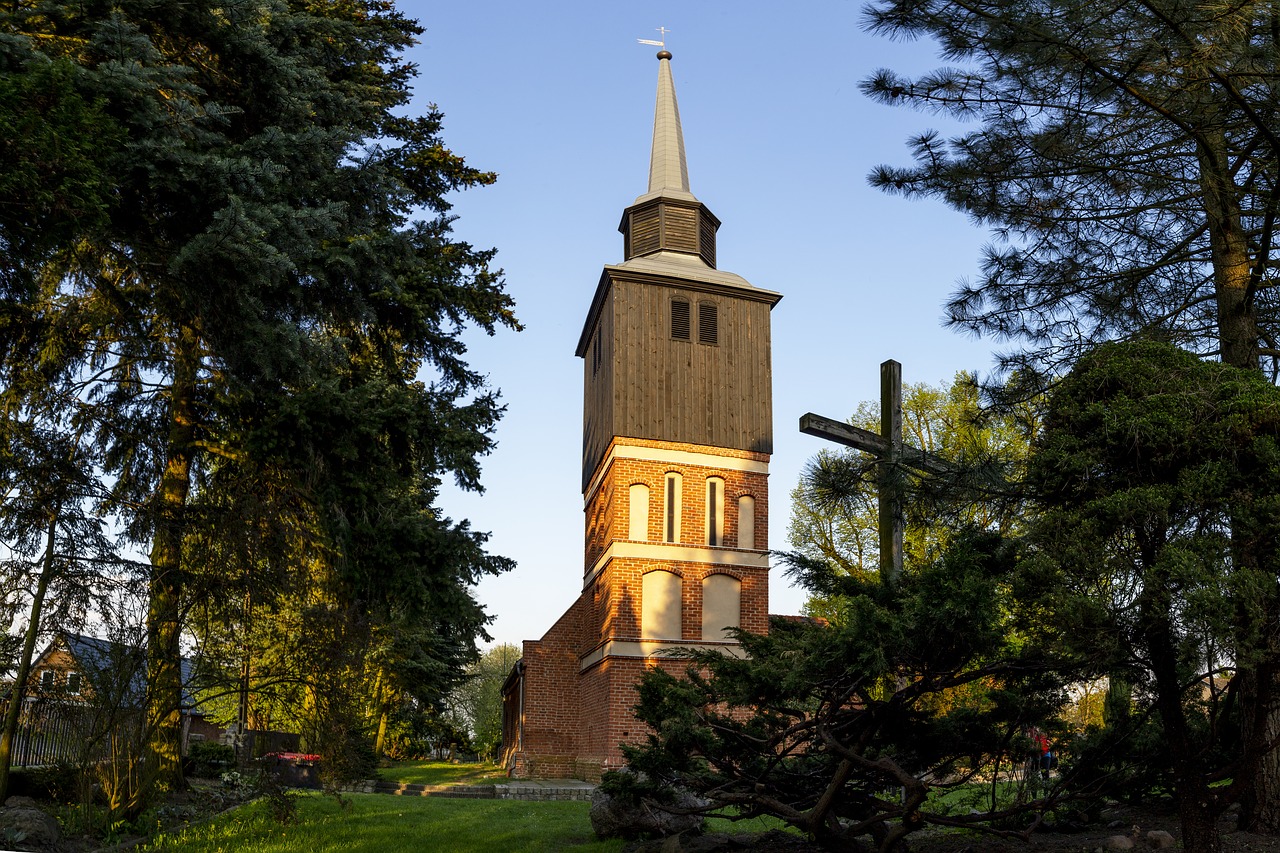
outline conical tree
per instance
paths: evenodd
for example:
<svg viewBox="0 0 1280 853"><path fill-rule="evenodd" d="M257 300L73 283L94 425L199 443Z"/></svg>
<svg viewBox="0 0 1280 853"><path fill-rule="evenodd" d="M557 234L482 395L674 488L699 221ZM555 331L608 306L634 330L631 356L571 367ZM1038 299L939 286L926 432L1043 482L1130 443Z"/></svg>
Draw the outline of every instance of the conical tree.
<svg viewBox="0 0 1280 853"><path fill-rule="evenodd" d="M450 469L475 486L476 464L500 409L465 362L458 334L463 324L516 326L499 276L487 268L491 255L450 237L447 192L492 181L448 151L439 138L440 116L403 117L413 73L400 54L421 30L386 3L257 3L220 7L124 0L108 8L52 1L8 16L4 30L16 49L75 63L90 97L124 132L125 141L108 164L113 190L105 222L58 257L66 342L58 356L91 377L81 393L93 408L99 444L119 505L134 507L126 532L150 551L149 676L158 728L149 756L163 787L178 784L179 640L192 565L184 563L184 544L202 470L245 454L251 442L307 410L300 397L341 403L342 416L272 452L300 478L302 459L341 456L362 431L361 404L377 393L360 375L400 399L371 417L388 418L390 409L419 404L439 451L411 450L382 430L384 460L416 476L397 480L433 525L445 525L430 509L432 479ZM332 490L333 477L314 496L340 547L347 500L388 502L371 487ZM480 561L461 567L447 560L417 564L447 587L504 564ZM439 377L433 385L417 384L423 368Z"/></svg>

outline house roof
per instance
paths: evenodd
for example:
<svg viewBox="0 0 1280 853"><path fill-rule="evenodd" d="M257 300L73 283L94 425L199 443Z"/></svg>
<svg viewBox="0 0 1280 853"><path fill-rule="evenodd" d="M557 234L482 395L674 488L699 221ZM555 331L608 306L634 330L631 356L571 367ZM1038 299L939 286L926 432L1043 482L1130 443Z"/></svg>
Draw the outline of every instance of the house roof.
<svg viewBox="0 0 1280 853"><path fill-rule="evenodd" d="M85 671L90 683L94 683L96 689L101 689L100 674L115 669L121 665L132 665L128 684L125 688L125 698L138 703L145 693L146 677L145 648L68 632L60 632L60 636L65 642L67 650ZM193 691L195 659L184 657L180 659L180 676L182 684L182 708L193 709L197 703Z"/></svg>

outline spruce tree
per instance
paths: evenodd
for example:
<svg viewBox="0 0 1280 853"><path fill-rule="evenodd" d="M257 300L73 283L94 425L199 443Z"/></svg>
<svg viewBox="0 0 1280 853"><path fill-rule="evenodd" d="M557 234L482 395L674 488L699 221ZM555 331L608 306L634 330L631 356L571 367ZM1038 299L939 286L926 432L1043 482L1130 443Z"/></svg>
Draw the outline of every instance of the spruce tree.
<svg viewBox="0 0 1280 853"><path fill-rule="evenodd" d="M443 146L439 113L404 116L413 70L401 53L422 30L386 2L257 2L215 7L164 0L123 0L108 7L50 1L8 13L4 37L27 52L75 64L86 98L120 129L122 141L107 162L111 191L103 222L63 244L44 272L63 282L58 304L66 334L57 351L66 374L79 376L117 506L132 508L125 532L150 552L148 641L151 712L158 722L148 761L161 788L179 785L179 640L195 567L184 556L204 477L253 453L308 492L356 606L382 607L399 589L381 577L394 544L376 538L378 513L407 511L416 527L417 550L396 566L395 579L415 574L419 625L430 615L462 658L485 620L464 588L476 575L508 565L481 553L482 538L442 518L433 505L437 478L452 473L472 488L500 406L464 360L461 326L517 326L491 256L451 237L446 193L492 181ZM343 475L348 454L366 453L371 483ZM360 549L368 543L383 545L372 563Z"/></svg>

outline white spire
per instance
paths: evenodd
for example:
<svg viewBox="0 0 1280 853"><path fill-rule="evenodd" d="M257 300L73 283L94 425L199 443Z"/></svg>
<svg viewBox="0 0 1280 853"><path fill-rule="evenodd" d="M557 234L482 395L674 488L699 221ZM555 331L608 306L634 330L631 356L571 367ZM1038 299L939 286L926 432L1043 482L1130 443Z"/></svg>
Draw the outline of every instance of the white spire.
<svg viewBox="0 0 1280 853"><path fill-rule="evenodd" d="M671 54L665 49L656 54L660 62L657 91L648 193L640 198L646 198L660 195L691 200L695 199L690 191L684 143L674 84L670 67Z"/></svg>

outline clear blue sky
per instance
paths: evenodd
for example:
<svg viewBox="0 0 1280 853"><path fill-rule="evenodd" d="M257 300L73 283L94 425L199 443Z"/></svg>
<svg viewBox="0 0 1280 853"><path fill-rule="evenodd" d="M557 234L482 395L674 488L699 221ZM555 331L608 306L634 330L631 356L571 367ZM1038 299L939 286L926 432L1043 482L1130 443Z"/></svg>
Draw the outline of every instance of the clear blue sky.
<svg viewBox="0 0 1280 853"><path fill-rule="evenodd" d="M471 363L500 388L509 410L497 430L498 449L484 463L485 495L445 492L444 511L492 533L491 550L519 562L514 572L482 583L477 595L495 619L490 629L496 641L537 640L577 597L582 581L583 523L580 471L582 364L573 351L603 265L623 261L620 214L646 187L657 71L656 48L636 43L666 26L683 126L692 192L723 221L718 238L718 265L784 297L773 312L774 444L770 482L770 547L785 550L791 492L803 466L823 443L797 432L797 418L808 411L843 419L864 399L878 398L878 363L890 357L903 363L904 382L946 382L960 369L989 371L992 345L942 328L942 305L959 280L974 276L985 233L939 202L903 200L869 188L865 177L877 163L907 164L907 138L926 129L952 129L939 118L874 104L858 92L858 82L882 66L913 74L936 67L932 46L875 39L861 31L861 0L782 4L759 2L525 2L490 0L432 3L401 1L401 8L428 28L411 58L419 65L418 104L436 103L445 114L444 138L469 164L500 173L497 185L456 196L457 234L478 246L495 246L525 332L467 336ZM776 572L770 584L771 613L797 613L805 597Z"/></svg>

